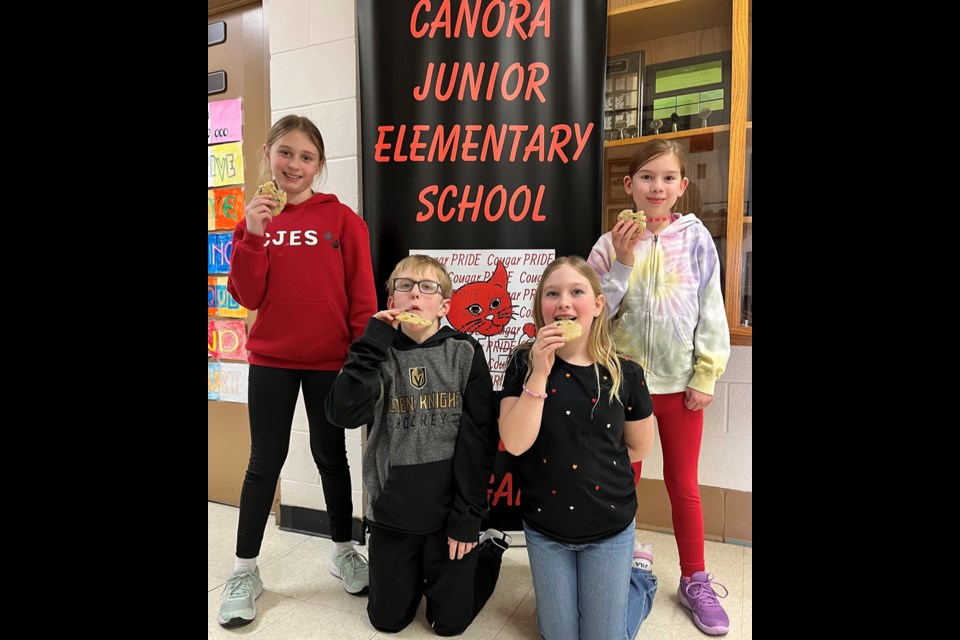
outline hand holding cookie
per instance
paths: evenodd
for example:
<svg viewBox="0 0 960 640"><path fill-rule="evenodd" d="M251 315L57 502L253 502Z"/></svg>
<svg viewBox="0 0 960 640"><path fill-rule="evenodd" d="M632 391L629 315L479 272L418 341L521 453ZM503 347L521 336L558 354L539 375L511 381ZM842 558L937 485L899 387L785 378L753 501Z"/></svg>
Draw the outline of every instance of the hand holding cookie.
<svg viewBox="0 0 960 640"><path fill-rule="evenodd" d="M248 201L244 214L247 230L251 234L257 236L264 236L266 228L274 216L278 215L286 203L286 192L278 189L276 184L272 181L262 185L258 188L254 197Z"/></svg>
<svg viewBox="0 0 960 640"><path fill-rule="evenodd" d="M247 232L256 236L264 236L266 227L268 226L273 218L272 213L273 202L267 195L261 195L253 198L246 203L244 214Z"/></svg>
<svg viewBox="0 0 960 640"><path fill-rule="evenodd" d="M285 191L279 189L275 181L269 181L258 188L255 196L266 195L270 197L273 202L272 215L276 216L280 214L285 206L287 201L287 195Z"/></svg>
<svg viewBox="0 0 960 640"><path fill-rule="evenodd" d="M565 344L561 327L556 323L548 323L539 329L532 347L533 363L533 371L548 375L552 369L555 361L555 352Z"/></svg>
<svg viewBox="0 0 960 640"><path fill-rule="evenodd" d="M646 217L643 210L635 212L630 209L624 209L618 216L618 221L612 229L611 234L617 261L624 265L633 267L634 262L634 251L646 226Z"/></svg>

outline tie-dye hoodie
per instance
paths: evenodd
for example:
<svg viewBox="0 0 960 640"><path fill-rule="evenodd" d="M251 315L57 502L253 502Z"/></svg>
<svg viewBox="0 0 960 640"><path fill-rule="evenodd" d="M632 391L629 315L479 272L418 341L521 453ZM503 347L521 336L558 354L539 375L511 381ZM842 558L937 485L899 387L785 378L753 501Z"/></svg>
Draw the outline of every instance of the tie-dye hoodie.
<svg viewBox="0 0 960 640"><path fill-rule="evenodd" d="M724 370L730 353L729 332L721 291L718 253L710 233L696 216L673 214L673 221L655 237L648 229L643 233L635 251L634 267L628 267L617 261L610 231L604 234L593 247L588 261L599 275L611 322L613 340L619 352L639 362L644 369L650 394L663 394L683 391L687 386L713 396L715 383Z"/></svg>

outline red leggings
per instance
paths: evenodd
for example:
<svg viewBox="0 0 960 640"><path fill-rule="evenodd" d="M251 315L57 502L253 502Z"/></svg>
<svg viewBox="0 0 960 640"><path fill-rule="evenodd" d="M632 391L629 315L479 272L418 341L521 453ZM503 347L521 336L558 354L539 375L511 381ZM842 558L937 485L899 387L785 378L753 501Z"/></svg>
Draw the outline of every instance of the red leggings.
<svg viewBox="0 0 960 640"><path fill-rule="evenodd" d="M705 571L704 550L704 523L698 483L698 464L703 428L703 411L690 411L684 406L685 392L652 396L663 456L663 468L664 482L671 502L674 531L679 553L681 572L684 577L690 577L695 571ZM633 463L635 482L639 481L642 462Z"/></svg>

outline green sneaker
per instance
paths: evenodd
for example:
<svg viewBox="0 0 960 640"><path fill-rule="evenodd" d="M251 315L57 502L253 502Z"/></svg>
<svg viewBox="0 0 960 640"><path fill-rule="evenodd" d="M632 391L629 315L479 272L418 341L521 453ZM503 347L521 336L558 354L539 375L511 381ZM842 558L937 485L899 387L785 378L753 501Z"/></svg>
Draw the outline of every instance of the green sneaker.
<svg viewBox="0 0 960 640"><path fill-rule="evenodd" d="M227 628L243 626L253 621L256 616L255 599L262 595L263 585L259 575L259 566L253 573L246 571L235 573L227 582L225 586L219 612L219 624Z"/></svg>
<svg viewBox="0 0 960 640"><path fill-rule="evenodd" d="M331 561L330 568L332 575L340 578L345 591L353 595L361 595L369 591L369 571L367 559L354 549L349 549L334 557Z"/></svg>

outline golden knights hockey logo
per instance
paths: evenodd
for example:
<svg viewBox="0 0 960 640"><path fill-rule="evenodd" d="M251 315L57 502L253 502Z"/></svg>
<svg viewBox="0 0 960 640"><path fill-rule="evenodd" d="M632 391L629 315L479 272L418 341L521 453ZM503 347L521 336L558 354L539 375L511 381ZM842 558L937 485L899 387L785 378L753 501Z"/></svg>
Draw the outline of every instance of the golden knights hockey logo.
<svg viewBox="0 0 960 640"><path fill-rule="evenodd" d="M424 367L414 367L409 369L409 381L412 386L418 389L422 389L426 383L426 371Z"/></svg>

